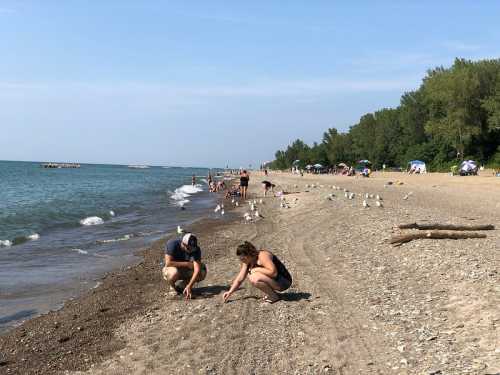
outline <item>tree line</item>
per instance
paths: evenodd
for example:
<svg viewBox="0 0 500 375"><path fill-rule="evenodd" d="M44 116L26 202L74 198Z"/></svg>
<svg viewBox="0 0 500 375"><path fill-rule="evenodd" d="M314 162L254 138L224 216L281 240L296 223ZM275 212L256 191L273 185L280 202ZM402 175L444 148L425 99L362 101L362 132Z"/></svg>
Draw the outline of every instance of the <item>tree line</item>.
<svg viewBox="0 0 500 375"><path fill-rule="evenodd" d="M310 146L298 138L284 150L278 150L270 167L276 169L289 169L295 160L300 160L299 166L303 168L307 164L319 163L332 166L342 162L353 165L358 159L369 159L375 168L380 168L384 164L389 167L406 167L408 161L417 159L426 162L430 170L446 170L463 160L471 159L488 166L500 167L500 59L473 61L462 59L456 59L450 68L439 67L428 71L419 89L402 94L399 106L395 108L385 108L363 115L357 124L351 126L347 132L340 132L335 128L329 128L323 135L323 140Z"/></svg>

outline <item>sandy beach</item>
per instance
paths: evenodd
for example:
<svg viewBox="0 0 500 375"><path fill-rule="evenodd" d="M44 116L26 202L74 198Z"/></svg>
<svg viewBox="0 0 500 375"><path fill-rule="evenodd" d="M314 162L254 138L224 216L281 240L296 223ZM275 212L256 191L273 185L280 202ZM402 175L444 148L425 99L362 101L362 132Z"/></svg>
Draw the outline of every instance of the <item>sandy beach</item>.
<svg viewBox="0 0 500 375"><path fill-rule="evenodd" d="M78 299L68 302L63 309L29 321L0 338L0 374L309 374L500 374L500 230L500 179L492 177L452 177L446 174L411 176L398 173L375 174L368 179L320 175L295 176L272 172L268 179L290 194L285 195L289 208L280 207L280 198L263 196L260 184L263 175L252 173L250 185L251 197L264 202L257 207L263 217L246 224L243 219L247 204L233 209L235 219L226 221L204 220L188 228L197 234L209 272L192 301L168 296L159 270L165 239L145 250L143 263L106 276L100 286ZM244 239L277 254L294 276L293 286L273 305L262 303L259 292L247 283L224 305L221 297L239 268L234 249ZM400 233L395 224L414 223L493 224L497 229L485 232L486 238L452 240L419 239L394 248L387 240ZM365 193L381 196L383 207L378 207L374 198L365 199L370 207L362 207ZM345 198L343 188L357 194L352 200Z"/></svg>

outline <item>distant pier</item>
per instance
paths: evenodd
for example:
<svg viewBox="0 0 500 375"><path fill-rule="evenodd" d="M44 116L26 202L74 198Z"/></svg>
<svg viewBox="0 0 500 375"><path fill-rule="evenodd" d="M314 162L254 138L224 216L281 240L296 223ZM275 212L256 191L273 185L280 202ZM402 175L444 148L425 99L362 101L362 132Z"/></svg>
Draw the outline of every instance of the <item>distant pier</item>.
<svg viewBox="0 0 500 375"><path fill-rule="evenodd" d="M80 164L74 163L44 163L40 165L42 166L40 167L53 169L72 168L79 168L81 167Z"/></svg>

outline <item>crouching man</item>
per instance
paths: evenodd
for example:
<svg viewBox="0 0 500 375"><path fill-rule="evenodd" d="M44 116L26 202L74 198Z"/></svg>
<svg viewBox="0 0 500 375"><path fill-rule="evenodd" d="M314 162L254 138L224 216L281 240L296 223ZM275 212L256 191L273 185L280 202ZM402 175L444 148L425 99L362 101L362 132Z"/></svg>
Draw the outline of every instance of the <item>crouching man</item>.
<svg viewBox="0 0 500 375"><path fill-rule="evenodd" d="M197 239L192 233L187 233L181 238L169 240L166 245L165 254L165 265L162 271L164 279L169 283L170 289L169 294L174 295L183 294L187 300L192 298L192 289L195 283L199 282L205 279L207 270L205 265L201 261L201 251L197 243ZM176 282L180 280L183 281L183 287L176 286Z"/></svg>

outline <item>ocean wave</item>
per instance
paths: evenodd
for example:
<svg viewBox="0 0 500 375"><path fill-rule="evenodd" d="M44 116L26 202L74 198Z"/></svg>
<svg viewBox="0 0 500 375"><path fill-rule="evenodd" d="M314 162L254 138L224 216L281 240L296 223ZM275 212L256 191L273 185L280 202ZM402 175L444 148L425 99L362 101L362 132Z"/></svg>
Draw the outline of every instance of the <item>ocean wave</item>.
<svg viewBox="0 0 500 375"><path fill-rule="evenodd" d="M39 239L40 237L41 236L37 233L33 233L33 234L25 236L20 236L16 237L12 240L0 240L0 247L9 247L22 244L31 241L35 241Z"/></svg>
<svg viewBox="0 0 500 375"><path fill-rule="evenodd" d="M9 240L0 240L0 248L3 247L8 247L12 246L12 242Z"/></svg>
<svg viewBox="0 0 500 375"><path fill-rule="evenodd" d="M37 233L33 233L35 234L32 234L26 237L30 240L33 241L34 241L38 240L40 237L41 236Z"/></svg>
<svg viewBox="0 0 500 375"><path fill-rule="evenodd" d="M174 192L170 192L170 197L175 203L177 205L181 207L185 205L187 203L191 201L187 198L194 194L204 191L201 185L197 184L195 185L184 185L176 189L175 190Z"/></svg>
<svg viewBox="0 0 500 375"><path fill-rule="evenodd" d="M73 251L78 252L78 253L83 255L87 255L89 253L85 250L79 249L77 248L72 249L70 250Z"/></svg>
<svg viewBox="0 0 500 375"><path fill-rule="evenodd" d="M118 238L113 239L97 240L96 242L101 244L117 242L130 240L131 238L136 237L132 234L128 234Z"/></svg>
<svg viewBox="0 0 500 375"><path fill-rule="evenodd" d="M81 220L80 219L80 224L84 226L86 226L99 225L104 223L104 220L101 218L96 216L93 216L85 218Z"/></svg>

